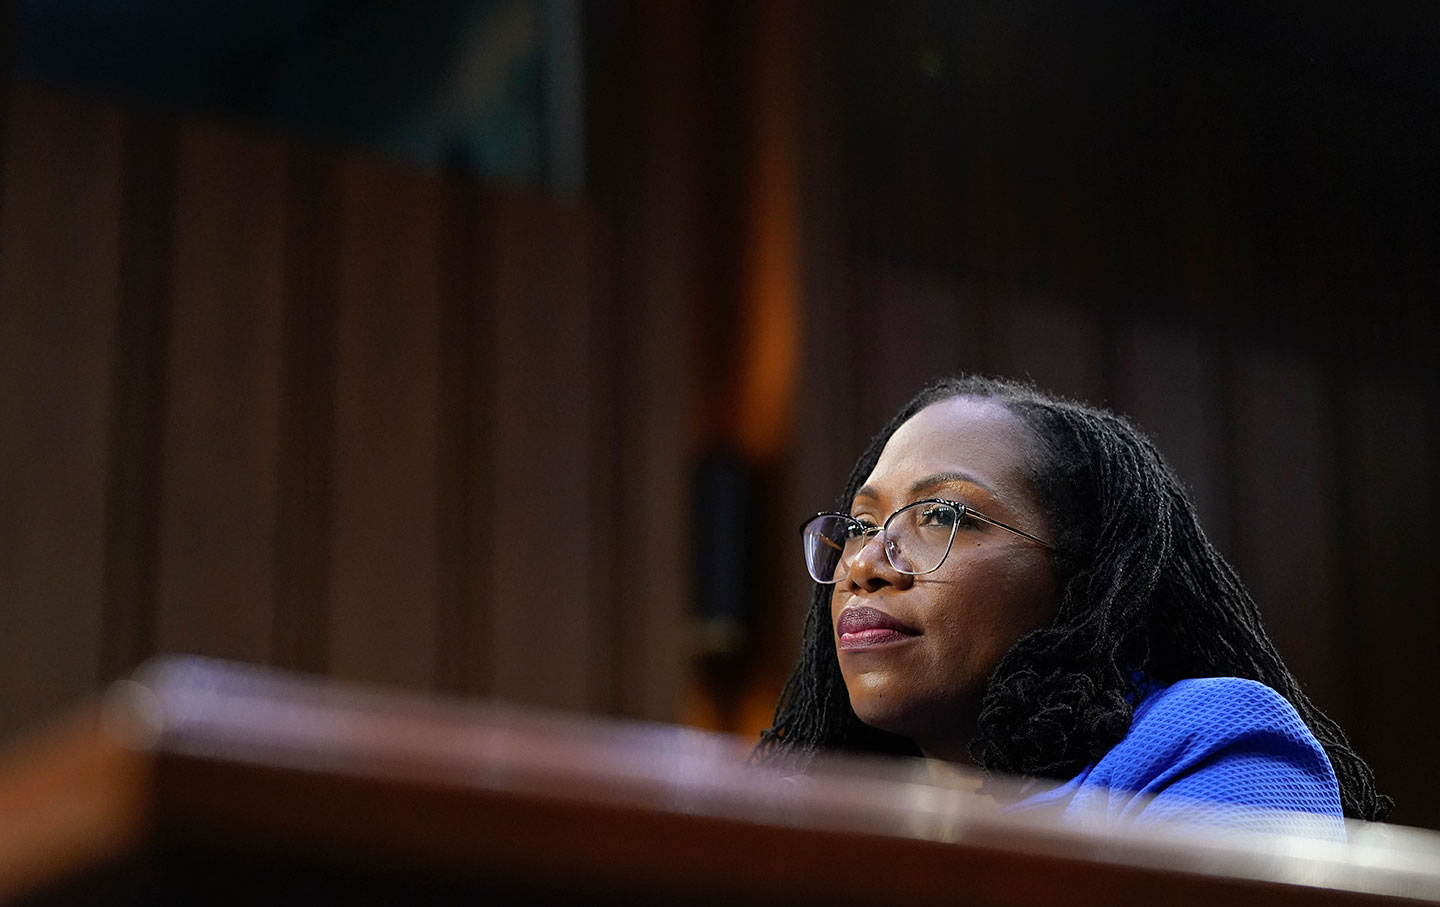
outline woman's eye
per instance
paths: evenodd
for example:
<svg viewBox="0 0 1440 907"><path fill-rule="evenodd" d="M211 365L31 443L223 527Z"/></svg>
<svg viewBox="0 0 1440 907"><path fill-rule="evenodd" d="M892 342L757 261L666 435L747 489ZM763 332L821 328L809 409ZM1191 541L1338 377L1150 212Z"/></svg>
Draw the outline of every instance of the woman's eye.
<svg viewBox="0 0 1440 907"><path fill-rule="evenodd" d="M950 528L956 523L957 511L953 508L946 506L934 506L925 508L921 514L920 525L926 527Z"/></svg>
<svg viewBox="0 0 1440 907"><path fill-rule="evenodd" d="M850 524L847 530L847 539L852 540L864 537L874 528L874 524L864 520L857 520Z"/></svg>

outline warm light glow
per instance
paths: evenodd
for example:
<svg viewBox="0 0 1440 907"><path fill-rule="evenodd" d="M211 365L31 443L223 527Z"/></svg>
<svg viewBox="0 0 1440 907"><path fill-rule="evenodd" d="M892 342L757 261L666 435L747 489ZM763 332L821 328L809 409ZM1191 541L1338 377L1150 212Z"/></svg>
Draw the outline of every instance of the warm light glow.
<svg viewBox="0 0 1440 907"><path fill-rule="evenodd" d="M741 340L741 370L734 436L750 459L760 462L776 458L785 448L794 404L800 332L799 143L795 73L787 71L794 54L787 42L793 34L793 24L782 20L793 14L789 4L761 4L762 20L757 30L759 49L753 108L756 118L752 140L745 240L744 322Z"/></svg>

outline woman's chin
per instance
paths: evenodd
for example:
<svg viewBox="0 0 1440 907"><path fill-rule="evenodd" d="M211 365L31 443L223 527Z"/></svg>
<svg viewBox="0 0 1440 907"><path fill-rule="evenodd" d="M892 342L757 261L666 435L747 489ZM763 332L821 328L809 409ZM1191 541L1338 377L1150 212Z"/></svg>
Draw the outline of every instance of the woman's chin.
<svg viewBox="0 0 1440 907"><path fill-rule="evenodd" d="M934 703L906 702L894 696L857 695L851 694L851 706L859 720L869 727L905 738L930 755L953 753L963 755L975 732L975 716L973 711L955 708L953 701L942 708Z"/></svg>
<svg viewBox="0 0 1440 907"><path fill-rule="evenodd" d="M923 734L926 724L923 715L915 713L914 708L907 708L892 700L879 700L868 697L864 698L851 696L851 705L860 721L871 728L904 737L913 741L917 740L917 734Z"/></svg>

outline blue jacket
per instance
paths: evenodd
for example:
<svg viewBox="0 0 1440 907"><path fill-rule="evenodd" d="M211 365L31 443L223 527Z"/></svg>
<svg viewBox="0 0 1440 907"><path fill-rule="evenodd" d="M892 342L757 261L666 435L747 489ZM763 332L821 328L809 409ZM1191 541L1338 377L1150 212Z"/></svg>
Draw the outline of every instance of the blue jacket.
<svg viewBox="0 0 1440 907"><path fill-rule="evenodd" d="M1316 833L1329 837L1344 836L1338 782L1325 752L1288 700L1259 682L1230 677L1183 679L1171 685L1150 685L1136 708L1129 731L1116 746L1069 781L1030 796L1010 807L1014 812L1053 811L1066 820L1136 823L1170 820L1251 830ZM1274 813L1272 809L1307 814L1314 820Z"/></svg>

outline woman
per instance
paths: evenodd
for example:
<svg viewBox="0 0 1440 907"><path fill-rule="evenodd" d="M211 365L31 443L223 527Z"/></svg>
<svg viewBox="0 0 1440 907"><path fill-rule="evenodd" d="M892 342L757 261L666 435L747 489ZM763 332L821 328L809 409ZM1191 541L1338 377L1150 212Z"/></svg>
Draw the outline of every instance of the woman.
<svg viewBox="0 0 1440 907"><path fill-rule="evenodd" d="M826 749L914 754L1004 773L1059 780L1018 806L1069 809L1098 802L1113 817L1185 813L1196 800L1379 820L1392 805L1337 725L1309 702L1266 634L1254 601L1202 531L1183 486L1147 438L1122 418L1006 381L968 377L941 380L925 388L868 444L841 497L842 512L815 516L803 529L807 563L817 583L805 627L802 655L755 753L758 761L802 765Z"/></svg>

